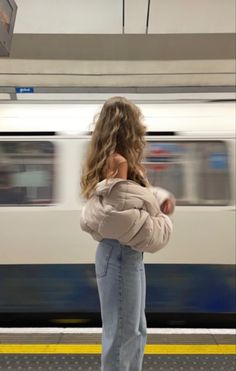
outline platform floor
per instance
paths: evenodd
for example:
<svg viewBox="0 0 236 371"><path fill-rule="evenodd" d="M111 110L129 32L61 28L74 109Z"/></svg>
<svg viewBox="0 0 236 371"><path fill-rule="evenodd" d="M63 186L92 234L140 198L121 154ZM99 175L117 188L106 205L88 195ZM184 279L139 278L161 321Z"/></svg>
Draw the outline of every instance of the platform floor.
<svg viewBox="0 0 236 371"><path fill-rule="evenodd" d="M91 329L84 330L76 329L33 329L29 330L17 329L15 333L12 329L0 329L0 371L28 371L94 371L100 369L101 335L100 329L96 332L96 328L91 334ZM153 331L149 330L147 346L146 345L143 367L143 371L197 371L233 371L236 369L235 344L235 332L227 330L220 333L216 331L204 330L189 330L179 329L171 331L171 329L153 329Z"/></svg>
<svg viewBox="0 0 236 371"><path fill-rule="evenodd" d="M19 355L0 355L0 369L5 371L10 370L14 371L19 370L24 371L28 370L33 371L82 371L94 371L100 369L100 357L96 355L28 355ZM213 371L219 371L223 370L228 371L235 371L236 367L235 356L231 355L206 355L170 355L150 355L152 356L144 355L143 371L165 371L175 371L179 370L184 371Z"/></svg>

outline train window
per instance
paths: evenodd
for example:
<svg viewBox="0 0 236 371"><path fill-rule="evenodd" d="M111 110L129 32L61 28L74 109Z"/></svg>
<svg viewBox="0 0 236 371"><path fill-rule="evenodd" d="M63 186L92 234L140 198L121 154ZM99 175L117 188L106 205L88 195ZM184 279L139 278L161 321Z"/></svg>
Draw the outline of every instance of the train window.
<svg viewBox="0 0 236 371"><path fill-rule="evenodd" d="M183 197L184 184L183 186L183 173L182 154L185 150L184 146L178 143L166 142L148 142L147 146L145 159L144 164L147 170L148 179L153 186L159 186L167 189L175 195L178 200Z"/></svg>
<svg viewBox="0 0 236 371"><path fill-rule="evenodd" d="M51 142L45 141L0 141L0 204L5 206L9 205L13 206L34 205L43 205L52 203L54 200L53 192L54 180L54 146Z"/></svg>
<svg viewBox="0 0 236 371"><path fill-rule="evenodd" d="M222 142L211 142L207 141L201 142L181 142L161 142L148 141L146 148L144 164L146 168L149 181L154 186L159 186L167 189L175 195L178 205L207 205L211 204L216 205L224 205L228 203L229 199L229 178L228 161L226 144Z"/></svg>
<svg viewBox="0 0 236 371"><path fill-rule="evenodd" d="M230 197L229 182L228 158L225 143L221 142L212 142L204 143L198 143L198 156L199 160L198 177L198 181L199 199L209 204L213 203L222 204L226 204Z"/></svg>

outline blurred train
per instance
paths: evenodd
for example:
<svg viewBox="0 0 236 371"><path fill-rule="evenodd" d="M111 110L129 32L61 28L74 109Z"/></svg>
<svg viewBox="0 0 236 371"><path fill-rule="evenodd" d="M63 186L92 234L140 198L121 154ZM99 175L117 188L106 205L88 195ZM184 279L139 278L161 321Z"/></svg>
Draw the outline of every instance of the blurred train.
<svg viewBox="0 0 236 371"><path fill-rule="evenodd" d="M81 209L84 201L80 196L80 170L90 136L84 133L89 130L93 116L101 107L97 104L1 104L0 109L0 324L31 324L38 325L48 323L52 325L89 325L100 324L100 310L95 277L94 262L96 243L89 235L81 231L79 223ZM147 285L146 312L149 326L232 326L236 310L235 279L235 102L165 103L146 103L140 104L147 129L147 142L144 161L151 184L166 188L174 194L177 200L177 207L173 217L174 231L169 245L156 254L145 254Z"/></svg>

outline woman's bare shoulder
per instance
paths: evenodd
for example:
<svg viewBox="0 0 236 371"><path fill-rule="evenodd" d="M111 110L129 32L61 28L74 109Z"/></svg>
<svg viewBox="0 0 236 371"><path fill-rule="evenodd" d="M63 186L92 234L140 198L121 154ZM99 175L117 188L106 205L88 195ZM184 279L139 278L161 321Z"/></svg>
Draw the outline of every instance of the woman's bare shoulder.
<svg viewBox="0 0 236 371"><path fill-rule="evenodd" d="M118 165L122 163L127 162L127 159L123 156L120 154L115 152L112 156L113 159L115 163L116 164Z"/></svg>
<svg viewBox="0 0 236 371"><path fill-rule="evenodd" d="M109 166L107 174L110 177L115 177L125 179L127 179L128 170L128 166L126 158L120 154L115 152L109 158Z"/></svg>

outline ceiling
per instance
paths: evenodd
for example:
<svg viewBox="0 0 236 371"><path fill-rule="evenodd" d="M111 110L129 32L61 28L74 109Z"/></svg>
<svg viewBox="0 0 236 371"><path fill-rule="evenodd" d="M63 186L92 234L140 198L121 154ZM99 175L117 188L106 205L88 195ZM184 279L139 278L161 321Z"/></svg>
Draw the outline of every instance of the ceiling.
<svg viewBox="0 0 236 371"><path fill-rule="evenodd" d="M11 59L50 60L173 60L212 60L233 59L235 55L235 0L95 0L16 0L18 7L10 57Z"/></svg>
<svg viewBox="0 0 236 371"><path fill-rule="evenodd" d="M27 33L34 34L123 34L171 34L194 33L230 33L235 32L235 0L200 0L196 1L192 0L49 0L16 0L18 8L14 32L17 34Z"/></svg>
<svg viewBox="0 0 236 371"><path fill-rule="evenodd" d="M0 58L0 93L12 92L7 87L24 86L63 88L92 87L190 87L235 86L235 0L15 0L18 7L10 54L10 58Z"/></svg>

